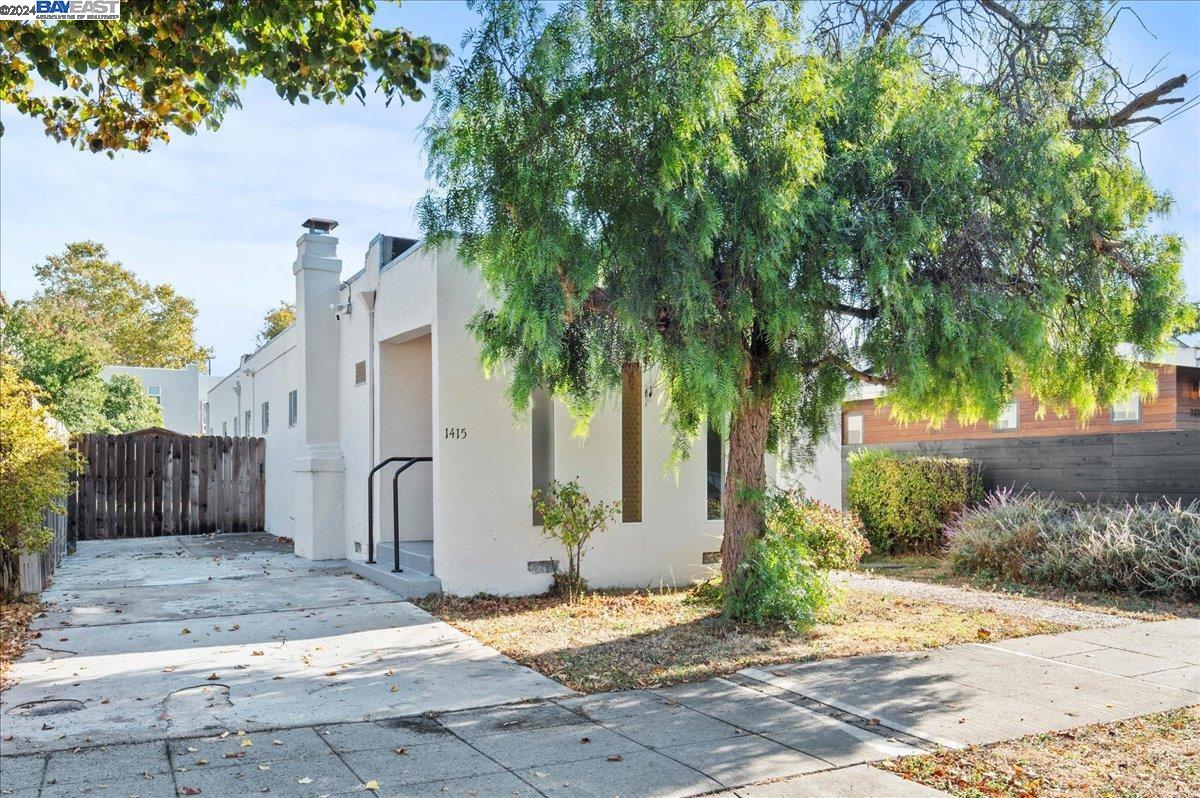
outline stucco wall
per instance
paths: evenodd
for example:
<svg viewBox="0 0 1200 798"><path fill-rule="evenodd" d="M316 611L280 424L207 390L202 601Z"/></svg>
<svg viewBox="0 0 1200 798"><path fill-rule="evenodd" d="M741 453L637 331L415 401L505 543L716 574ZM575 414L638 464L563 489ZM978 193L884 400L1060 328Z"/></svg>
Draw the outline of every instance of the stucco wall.
<svg viewBox="0 0 1200 798"><path fill-rule="evenodd" d="M298 402L298 419L294 426L288 425L288 393L299 388L301 383L295 343L295 328L288 328L257 351L210 390L207 397L213 434L221 435L224 423L230 436L234 435L234 418L238 419L237 433L245 436L244 413L251 411L250 436L266 438L265 524L267 531L280 536L291 536L294 518L294 481L291 477L292 463L303 451L304 402ZM269 404L269 425L266 434L262 430L262 405L265 401Z"/></svg>
<svg viewBox="0 0 1200 798"><path fill-rule="evenodd" d="M136 367L128 366L104 366L99 375L106 381L116 374L133 375L141 381L144 389L154 386L159 386L164 428L190 436L201 434L201 404L203 400L200 387L201 376L197 364L180 369Z"/></svg>

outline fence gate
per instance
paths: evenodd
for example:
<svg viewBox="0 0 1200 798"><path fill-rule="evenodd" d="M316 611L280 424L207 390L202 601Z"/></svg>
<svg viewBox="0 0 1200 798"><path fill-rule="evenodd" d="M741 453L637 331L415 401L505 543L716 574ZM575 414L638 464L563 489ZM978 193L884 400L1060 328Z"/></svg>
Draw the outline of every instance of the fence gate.
<svg viewBox="0 0 1200 798"><path fill-rule="evenodd" d="M160 428L120 435L89 434L73 441L84 458L73 495L68 498L69 533L72 540L143 537L260 530L264 526L265 438L178 435Z"/></svg>

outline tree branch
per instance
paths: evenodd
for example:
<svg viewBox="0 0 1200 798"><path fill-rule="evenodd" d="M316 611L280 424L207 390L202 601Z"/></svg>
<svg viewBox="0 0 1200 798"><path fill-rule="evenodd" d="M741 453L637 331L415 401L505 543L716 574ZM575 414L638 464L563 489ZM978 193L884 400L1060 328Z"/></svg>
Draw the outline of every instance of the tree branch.
<svg viewBox="0 0 1200 798"><path fill-rule="evenodd" d="M1174 98L1164 96L1188 84L1188 77L1185 73L1166 81L1153 89L1135 97L1121 109L1111 115L1103 117L1080 117L1072 115L1070 122L1072 128L1079 129L1113 129L1144 121L1161 121L1154 117L1136 116L1140 112L1161 105L1175 104L1184 102L1184 98Z"/></svg>
<svg viewBox="0 0 1200 798"><path fill-rule="evenodd" d="M876 35L876 42L881 41L888 36L891 30L908 9L915 4L915 0L902 0L893 7L891 11L881 24Z"/></svg>

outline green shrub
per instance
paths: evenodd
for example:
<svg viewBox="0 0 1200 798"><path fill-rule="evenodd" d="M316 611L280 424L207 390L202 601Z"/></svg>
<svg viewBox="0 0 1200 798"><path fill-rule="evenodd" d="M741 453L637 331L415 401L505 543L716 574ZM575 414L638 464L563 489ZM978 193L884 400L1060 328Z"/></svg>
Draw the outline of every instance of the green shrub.
<svg viewBox="0 0 1200 798"><path fill-rule="evenodd" d="M954 571L993 578L1049 584L1080 589L1194 600L1200 598L1200 505L1150 503L1118 506L1093 505L1076 508L1042 497L999 492L979 506L962 514L947 530L949 562Z"/></svg>
<svg viewBox="0 0 1200 798"><path fill-rule="evenodd" d="M943 545L943 529L949 521L982 496L982 483L977 465L966 459L956 458L906 456L887 450L860 450L849 455L850 474L847 485L847 497L850 508L861 518L873 550L880 552L937 550Z"/></svg>
<svg viewBox="0 0 1200 798"><path fill-rule="evenodd" d="M1022 494L1002 490L989 495L981 505L959 515L945 528L948 564L955 573L979 575L991 579L1017 581L1029 578L1026 567L1041 545L1040 531L1045 524L1058 518L1062 510L1057 502L1034 494Z"/></svg>
<svg viewBox="0 0 1200 798"><path fill-rule="evenodd" d="M751 543L739 566L739 590L724 592L724 612L729 617L752 623L781 622L800 629L807 628L815 622L818 613L829 604L832 589L824 572L814 564L814 558L805 544L790 534L768 531Z"/></svg>
<svg viewBox="0 0 1200 798"><path fill-rule="evenodd" d="M809 551L814 566L821 570L854 568L870 549L864 534L862 522L853 513L841 511L819 501L805 498L802 494L793 492L776 492L767 497L766 528L768 532L792 539Z"/></svg>
<svg viewBox="0 0 1200 798"><path fill-rule="evenodd" d="M603 530L620 513L620 502L592 502L578 482L574 480L564 483L554 480L547 491L534 490L531 499L533 506L542 518L544 535L559 542L566 548L568 556L567 572L555 571L551 592L573 600L586 589L586 581L581 574L581 561L592 535Z"/></svg>

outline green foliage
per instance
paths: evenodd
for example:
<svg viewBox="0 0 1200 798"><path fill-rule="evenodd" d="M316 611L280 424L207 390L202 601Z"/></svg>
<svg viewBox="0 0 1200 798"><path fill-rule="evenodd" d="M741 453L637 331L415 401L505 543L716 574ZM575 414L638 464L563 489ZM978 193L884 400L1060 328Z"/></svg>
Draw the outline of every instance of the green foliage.
<svg viewBox="0 0 1200 798"><path fill-rule="evenodd" d="M105 386L105 394L102 406L102 412L107 428L99 431L116 434L140 430L149 427L162 426L163 420L160 404L148 395L141 381L136 376L116 374L110 377Z"/></svg>
<svg viewBox="0 0 1200 798"><path fill-rule="evenodd" d="M930 551L941 547L945 525L971 503L983 497L982 482L978 466L967 459L905 456L888 450L859 450L851 454L849 460L850 473L846 489L847 500L850 507L862 520L873 549L880 552L905 551Z"/></svg>
<svg viewBox="0 0 1200 798"><path fill-rule="evenodd" d="M167 141L173 128L192 135L201 124L217 129L227 108L241 106L238 93L250 78L265 77L288 102L364 100L370 76L389 103L394 97L420 99L433 72L446 64L449 49L401 28L381 29L372 25L376 4L370 0L273 0L269 2L178 3L174 2L125 2L118 21L0 22L0 99L23 115L42 119L48 136L94 152L145 151L156 141Z"/></svg>
<svg viewBox="0 0 1200 798"><path fill-rule="evenodd" d="M790 539L809 553L813 566L820 570L839 569L853 569L870 549L861 521L853 513L837 510L819 501L805 498L802 494L789 492L776 492L768 495L766 502L766 531L783 539Z"/></svg>
<svg viewBox="0 0 1200 798"><path fill-rule="evenodd" d="M676 431L674 458L683 457L709 417L729 424L730 464L724 521L730 551L762 532L762 515L739 497L761 490L765 451L806 452L824 436L850 385L864 379L890 386L889 399L904 420L995 420L1022 382L1045 407L1086 417L1133 390L1152 391L1154 378L1136 359L1167 348L1170 334L1194 323L1195 309L1183 302L1180 239L1149 228L1170 206L1128 156L1128 135L1120 124L1088 124L1126 84L1107 65L1105 8L1090 1L1036 3L1036 24L1013 24L980 3L949 4L973 30L988 30L961 69L947 68L944 45L915 26L888 36L864 6L862 35L829 47L837 35L809 35L796 3L567 1L550 7L520 0L486 0L462 65L439 78L427 130L429 177L439 186L419 203L420 222L430 243L456 242L462 260L479 269L497 302L473 320L485 369L509 374L512 404L522 411L539 384L567 403L584 426L630 361L655 369L665 418ZM895 541L903 545L937 545L927 520L923 539ZM730 557L722 566L727 581L739 572ZM764 411L771 421L764 436L756 426ZM1120 356L1119 344L1131 344L1134 360Z"/></svg>
<svg viewBox="0 0 1200 798"><path fill-rule="evenodd" d="M261 347L295 323L296 316L294 304L286 301L281 301L277 306L267 311L263 320L263 326L257 336L256 343Z"/></svg>
<svg viewBox="0 0 1200 798"><path fill-rule="evenodd" d="M93 240L69 243L62 253L48 256L33 269L41 288L29 302L15 302L13 308L36 318L33 323L48 331L65 332L71 339L84 343L102 364L178 368L197 363L202 364L212 353L195 342L195 323L198 312L193 301L179 294L168 284L153 285L139 280L135 274L110 256L105 246Z"/></svg>
<svg viewBox="0 0 1200 798"><path fill-rule="evenodd" d="M49 256L34 269L42 288L29 300L10 304L0 296L0 350L10 357L21 376L38 387L50 413L74 433L95 432L121 432L161 423L161 411L129 377L106 384L99 376L102 366L112 364L175 368L201 362L211 353L196 343L194 329L197 312L194 302L177 294L171 286L146 284L110 257L103 246L94 242L70 243L62 254Z"/></svg>
<svg viewBox="0 0 1200 798"><path fill-rule="evenodd" d="M828 605L833 595L832 588L824 571L815 564L817 559L805 543L796 536L769 530L752 541L744 558L738 565L738 591L724 590L724 612L728 617L751 623L785 623L800 630L815 624L818 613Z"/></svg>
<svg viewBox="0 0 1200 798"><path fill-rule="evenodd" d="M963 515L948 528L948 554L952 567L959 573L978 574L985 577L1047 584L1079 589L1139 595L1157 595L1184 601L1200 600L1200 505L1153 503L1116 506L1099 505L1073 506L1034 495L1015 495L1002 491Z"/></svg>
<svg viewBox="0 0 1200 798"><path fill-rule="evenodd" d="M70 492L69 473L76 463L66 444L65 435L56 435L46 412L37 402L38 388L19 375L8 357L0 354L0 554L12 555L42 551L52 539L52 533L44 524L43 513L48 509L62 513L61 501Z"/></svg>
<svg viewBox="0 0 1200 798"><path fill-rule="evenodd" d="M532 491L532 506L541 517L543 535L560 543L567 549L568 567L565 574L556 570L552 592L573 599L586 589L586 582L581 573L581 560L593 535L604 530L620 513L620 502L592 502L578 482L574 480L564 483L554 480L547 491L538 490Z"/></svg>

